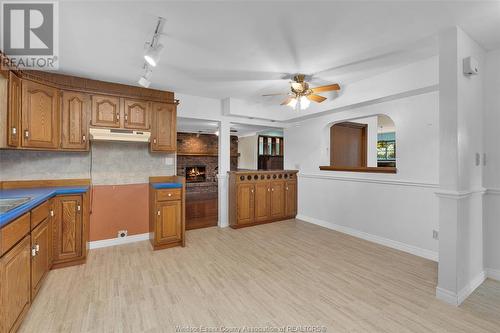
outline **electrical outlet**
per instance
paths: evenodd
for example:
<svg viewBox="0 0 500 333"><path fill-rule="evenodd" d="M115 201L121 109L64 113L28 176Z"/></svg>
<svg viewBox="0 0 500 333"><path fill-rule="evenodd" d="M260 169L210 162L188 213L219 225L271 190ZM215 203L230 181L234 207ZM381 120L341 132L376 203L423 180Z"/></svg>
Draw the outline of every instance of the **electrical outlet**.
<svg viewBox="0 0 500 333"><path fill-rule="evenodd" d="M433 230L433 239L438 240L439 238L439 232L437 230Z"/></svg>
<svg viewBox="0 0 500 333"><path fill-rule="evenodd" d="M128 231L126 230L119 230L117 234L118 239L119 238L123 238L127 236L128 235Z"/></svg>

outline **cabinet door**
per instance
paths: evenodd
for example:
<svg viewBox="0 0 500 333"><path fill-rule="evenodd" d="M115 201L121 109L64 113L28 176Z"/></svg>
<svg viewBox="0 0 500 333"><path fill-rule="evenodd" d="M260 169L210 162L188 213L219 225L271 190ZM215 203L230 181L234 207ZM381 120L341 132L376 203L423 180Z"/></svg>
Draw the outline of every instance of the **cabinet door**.
<svg viewBox="0 0 500 333"><path fill-rule="evenodd" d="M16 76L13 72L9 72L8 99L8 124L7 145L17 147L20 145L21 119L22 94L21 93L22 90L21 85L21 79Z"/></svg>
<svg viewBox="0 0 500 333"><path fill-rule="evenodd" d="M0 332L15 332L19 326L25 314L29 308L30 302L30 258L31 254L30 247L30 236L28 235L22 241L3 256L0 260Z"/></svg>
<svg viewBox="0 0 500 333"><path fill-rule="evenodd" d="M153 103L153 110L152 110L154 118L151 143L151 150L154 151L176 152L176 104L157 103Z"/></svg>
<svg viewBox="0 0 500 333"><path fill-rule="evenodd" d="M87 121L90 99L87 94L65 91L62 94L62 148L66 149L83 150L89 150L88 141L88 125Z"/></svg>
<svg viewBox="0 0 500 333"><path fill-rule="evenodd" d="M53 225L54 231L53 258L54 262L77 258L82 255L82 236L83 232L82 205L82 197L78 195L74 196L59 196L55 198L54 227Z"/></svg>
<svg viewBox="0 0 500 333"><path fill-rule="evenodd" d="M236 207L237 213L237 224L246 224L254 222L254 184L237 184L237 203Z"/></svg>
<svg viewBox="0 0 500 333"><path fill-rule="evenodd" d="M265 221L270 219L270 200L271 186L270 182L257 182L255 185L255 222Z"/></svg>
<svg viewBox="0 0 500 333"><path fill-rule="evenodd" d="M285 181L272 181L271 184L271 205L270 212L271 218L280 218L285 216Z"/></svg>
<svg viewBox="0 0 500 333"><path fill-rule="evenodd" d="M47 218L32 231L31 238L32 247L31 268L31 299L33 300L40 288L42 281L49 269L49 247L51 243L50 241L49 222L49 218Z"/></svg>
<svg viewBox="0 0 500 333"><path fill-rule="evenodd" d="M22 80L22 146L32 148L58 148L59 144L59 97L58 90L54 88L26 80Z"/></svg>
<svg viewBox="0 0 500 333"><path fill-rule="evenodd" d="M92 95L92 108L91 123L93 126L108 127L120 127L121 124L120 119L120 99L117 97L110 96Z"/></svg>
<svg viewBox="0 0 500 333"><path fill-rule="evenodd" d="M287 181L285 184L285 202L286 216L289 217L295 217L297 214L297 182L295 181Z"/></svg>
<svg viewBox="0 0 500 333"><path fill-rule="evenodd" d="M150 104L149 102L133 100L128 99L124 99L123 105L124 115L124 127L128 129L133 129L146 130L150 128L149 122L150 108Z"/></svg>
<svg viewBox="0 0 500 333"><path fill-rule="evenodd" d="M157 212L155 234L157 244L166 244L181 241L182 237L182 201L165 201L157 203Z"/></svg>

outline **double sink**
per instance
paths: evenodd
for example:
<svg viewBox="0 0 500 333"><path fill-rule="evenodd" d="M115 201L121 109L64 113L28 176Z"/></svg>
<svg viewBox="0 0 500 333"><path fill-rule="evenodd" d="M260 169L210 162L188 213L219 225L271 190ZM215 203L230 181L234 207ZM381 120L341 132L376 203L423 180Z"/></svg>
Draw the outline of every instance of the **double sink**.
<svg viewBox="0 0 500 333"><path fill-rule="evenodd" d="M3 213L11 210L31 200L33 198L29 197L19 197L15 198L0 198L0 213Z"/></svg>

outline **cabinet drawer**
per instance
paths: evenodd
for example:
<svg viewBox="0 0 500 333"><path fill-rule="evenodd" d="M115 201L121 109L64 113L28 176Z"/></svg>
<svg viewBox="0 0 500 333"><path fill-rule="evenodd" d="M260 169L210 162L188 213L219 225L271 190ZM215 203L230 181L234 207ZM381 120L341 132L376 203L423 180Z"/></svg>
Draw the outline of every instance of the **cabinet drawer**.
<svg viewBox="0 0 500 333"><path fill-rule="evenodd" d="M27 234L30 232L30 213L26 213L9 224L1 229L0 230L0 256L4 254Z"/></svg>
<svg viewBox="0 0 500 333"><path fill-rule="evenodd" d="M31 215L31 230L32 230L39 224L47 218L49 217L50 213L50 206L48 201L45 201L45 202L33 209L32 208Z"/></svg>
<svg viewBox="0 0 500 333"><path fill-rule="evenodd" d="M157 190L157 199L158 201L175 200L180 200L181 198L181 189L159 189L161 190Z"/></svg>

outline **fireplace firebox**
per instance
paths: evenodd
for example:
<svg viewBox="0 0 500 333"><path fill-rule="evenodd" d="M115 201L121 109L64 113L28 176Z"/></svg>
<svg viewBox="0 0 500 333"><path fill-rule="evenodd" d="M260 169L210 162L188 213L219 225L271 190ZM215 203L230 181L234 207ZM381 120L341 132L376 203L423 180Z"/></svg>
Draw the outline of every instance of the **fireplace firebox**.
<svg viewBox="0 0 500 333"><path fill-rule="evenodd" d="M202 165L195 165L193 166L189 166L185 167L185 174L186 182L188 183L201 182L205 182L206 180L206 167Z"/></svg>

